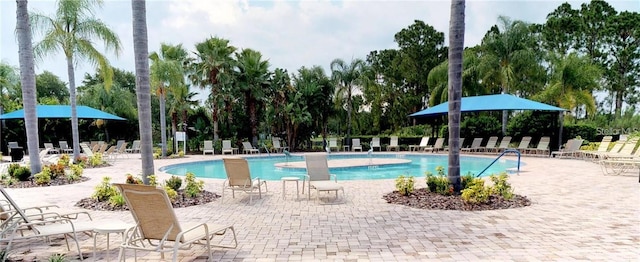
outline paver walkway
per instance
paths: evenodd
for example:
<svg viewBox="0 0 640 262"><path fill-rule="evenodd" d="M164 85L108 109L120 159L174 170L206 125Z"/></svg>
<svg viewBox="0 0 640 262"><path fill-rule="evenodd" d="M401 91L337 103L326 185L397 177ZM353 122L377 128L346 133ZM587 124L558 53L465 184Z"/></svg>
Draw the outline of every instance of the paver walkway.
<svg viewBox="0 0 640 262"><path fill-rule="evenodd" d="M532 206L518 209L473 212L426 210L388 204L382 199L382 195L394 190L394 180L341 181L345 188L346 200L343 204L321 205L302 196L298 202L293 197L282 200L282 185L280 181L268 181L269 192L250 206L247 194L236 194L236 198L225 197L224 204L220 200L204 205L178 209L177 215L184 221L205 221L232 224L237 228L239 246L235 249L214 249L214 261L487 261L548 261L553 260L638 261L640 257L640 186L637 173L626 176L604 176L597 164L576 160L525 157L521 173L510 178L516 193L528 196L533 202ZM64 207L71 207L82 198L89 197L103 176L112 176L112 182L123 182L127 173L140 174L140 157L119 159L112 167L85 170L85 175L92 180L78 184L64 186L7 190L21 204L57 204ZM35 241L14 253L12 258L28 261L45 260L52 254L67 252L63 240L57 239L48 244ZM203 247L180 252L181 261L205 261L207 253ZM133 221L129 212L90 211L96 219L118 218L129 222ZM175 163L216 158L209 155L155 161L156 168ZM82 236L81 241L82 253L92 261L93 238ZM219 193L223 181L219 179L205 179L207 190ZM105 258L106 238L100 235L97 261ZM145 254L138 252L138 261L159 261L159 254ZM112 237L111 247L117 246L118 237ZM159 172L162 181L170 176ZM418 179L418 186L424 186L424 179ZM289 182L288 194L295 191ZM133 252L129 252L127 257L132 260ZM118 252L112 249L111 258ZM72 250L70 256L78 256Z"/></svg>

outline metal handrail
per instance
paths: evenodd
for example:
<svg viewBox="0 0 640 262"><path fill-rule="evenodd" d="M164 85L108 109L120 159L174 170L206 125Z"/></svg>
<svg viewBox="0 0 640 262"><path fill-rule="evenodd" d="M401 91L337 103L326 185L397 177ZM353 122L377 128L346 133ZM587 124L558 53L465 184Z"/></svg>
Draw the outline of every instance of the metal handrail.
<svg viewBox="0 0 640 262"><path fill-rule="evenodd" d="M517 172L519 173L520 168L520 164L521 154L519 150L515 149L507 149L501 153L497 158L476 176L477 177L479 177L496 162L504 155L511 152L514 153L516 153L518 157L517 168Z"/></svg>

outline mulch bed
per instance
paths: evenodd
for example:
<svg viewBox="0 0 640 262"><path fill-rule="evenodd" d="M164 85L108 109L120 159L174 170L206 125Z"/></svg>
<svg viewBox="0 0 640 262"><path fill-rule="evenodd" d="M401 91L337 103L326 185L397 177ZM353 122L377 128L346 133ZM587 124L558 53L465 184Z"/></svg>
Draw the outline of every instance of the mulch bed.
<svg viewBox="0 0 640 262"><path fill-rule="evenodd" d="M413 193L407 196L401 194L397 191L389 193L383 196L387 203L403 205L423 209L455 210L470 211L491 210L515 208L530 206L531 202L526 196L516 195L514 194L513 198L507 200L500 196L493 195L489 197L488 202L483 204L468 204L463 201L460 195L454 195L446 196L431 192L426 188L415 189Z"/></svg>
<svg viewBox="0 0 640 262"><path fill-rule="evenodd" d="M24 188L41 187L56 186L72 184L84 182L89 180L91 178L85 177L81 177L77 180L73 181L69 181L66 177L60 176L62 177L56 177L55 179L51 179L50 183L46 184L40 184L34 183L36 182L32 180L24 181L17 181L16 183L9 185L3 184L3 187L10 188Z"/></svg>
<svg viewBox="0 0 640 262"><path fill-rule="evenodd" d="M203 191L197 196L192 198L185 195L183 190L177 190L178 195L175 201L172 203L174 208L187 207L197 205L205 204L213 201L221 197L218 194L207 191ZM91 198L84 198L75 204L75 206L87 209L105 211L124 211L129 210L126 204L123 206L113 206L107 201L99 202L95 199Z"/></svg>

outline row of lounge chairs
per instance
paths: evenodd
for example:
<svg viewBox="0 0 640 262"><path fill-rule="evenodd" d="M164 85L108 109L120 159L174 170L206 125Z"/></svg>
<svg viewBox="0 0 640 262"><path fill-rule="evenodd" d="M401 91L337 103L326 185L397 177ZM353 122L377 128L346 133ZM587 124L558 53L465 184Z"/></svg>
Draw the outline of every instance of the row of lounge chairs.
<svg viewBox="0 0 640 262"><path fill-rule="evenodd" d="M222 140L221 154L235 154L239 153L239 148L232 146L231 140ZM272 137L272 151L278 153L284 152L284 151L290 149L285 146L281 146L280 138L276 137ZM261 149L256 148L249 142L244 141L242 144L243 150L243 154L259 154ZM215 152L214 146L212 140L204 140L203 155L210 153L214 156ZM268 149L264 148L269 152Z"/></svg>

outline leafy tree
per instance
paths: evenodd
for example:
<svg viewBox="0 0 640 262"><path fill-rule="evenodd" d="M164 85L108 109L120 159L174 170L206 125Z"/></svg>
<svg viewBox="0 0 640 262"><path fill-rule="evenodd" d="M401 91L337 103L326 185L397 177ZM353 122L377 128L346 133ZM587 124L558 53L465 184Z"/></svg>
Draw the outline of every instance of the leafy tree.
<svg viewBox="0 0 640 262"><path fill-rule="evenodd" d="M113 74L107 58L94 47L94 39L101 40L107 50L113 50L117 55L120 51L121 43L115 32L100 20L95 18L94 9L102 6L103 0L58 0L55 16L50 17L40 14L33 14L31 18L34 29L44 34L44 38L34 46L34 54L40 58L57 51L62 50L66 58L70 93L71 118L74 158L78 158L80 153L77 110L76 105L76 92L74 67L77 62L85 60L99 67L104 74L105 87L110 88Z"/></svg>
<svg viewBox="0 0 640 262"><path fill-rule="evenodd" d="M364 79L362 75L366 66L364 60L360 59L353 59L349 65L343 59L334 59L330 65L332 72L332 78L337 84L338 92L340 96L344 97L344 103L346 107L347 115L347 131L346 140L348 145L350 142L351 128L352 122L351 120L353 108L352 100L353 98L353 94L358 87L358 85L362 83Z"/></svg>
<svg viewBox="0 0 640 262"><path fill-rule="evenodd" d="M20 101L14 101L19 97L21 98L20 78L18 74L17 69L6 63L0 61L0 111L4 112L16 110L18 106L23 103Z"/></svg>
<svg viewBox="0 0 640 262"><path fill-rule="evenodd" d="M265 91L269 84L270 74L269 69L269 62L263 59L260 52L250 49L243 49L241 52L236 54L237 64L237 87L244 97L246 105L247 112L249 116L252 139L252 144L257 145L258 139L258 108L262 108Z"/></svg>
<svg viewBox="0 0 640 262"><path fill-rule="evenodd" d="M578 35L581 29L581 24L578 11L573 9L570 4L566 2L562 4L552 12L548 14L546 22L543 24L541 32L544 45L546 49L562 56L567 55L572 50L578 50Z"/></svg>
<svg viewBox="0 0 640 262"><path fill-rule="evenodd" d="M605 75L610 85L610 92L614 98L615 106L615 116L621 117L622 106L626 100L628 104L635 105L640 97L638 94L640 90L640 26L640 13L634 12L621 12L620 14L612 17L608 20L608 35L611 35L609 50L606 64L610 66Z"/></svg>
<svg viewBox="0 0 640 262"><path fill-rule="evenodd" d="M36 76L36 82L37 96L39 100L47 98L52 98L56 103L54 104L66 104L69 97L69 92L65 84L59 77L48 71L44 71L44 72Z"/></svg>
<svg viewBox="0 0 640 262"><path fill-rule="evenodd" d="M139 128L141 144L142 172L142 176L144 184L149 184L149 176L154 174L153 153L152 128L151 123L151 91L149 77L150 79L148 56L148 45L146 15L146 5L145 0L132 0L132 21L136 77L136 89L139 117Z"/></svg>
<svg viewBox="0 0 640 262"><path fill-rule="evenodd" d="M166 117L166 98L169 91L173 89L178 90L184 86L184 71L183 66L187 59L188 54L181 44L175 45L170 45L162 43L159 52L153 52L148 56L152 62L151 67L151 84L154 88L155 92L159 99L160 107L161 148L162 156L166 157L167 152ZM173 130L175 134L175 125Z"/></svg>
<svg viewBox="0 0 640 262"><path fill-rule="evenodd" d="M464 21L465 17L465 0L451 0L451 15L449 29L449 59L450 63L449 70L449 114L448 112L449 142L448 173L448 177L456 192L461 191L460 182L460 159L459 155L460 147L460 128L461 104L462 82L463 57L464 39L465 25Z"/></svg>
<svg viewBox="0 0 640 262"><path fill-rule="evenodd" d="M25 126L27 138L31 172L35 174L41 172L41 162L39 158L38 121L36 114L36 76L34 68L34 52L33 52L27 0L17 0L16 18L17 16L16 30L19 47L19 53L20 75L25 115Z"/></svg>

